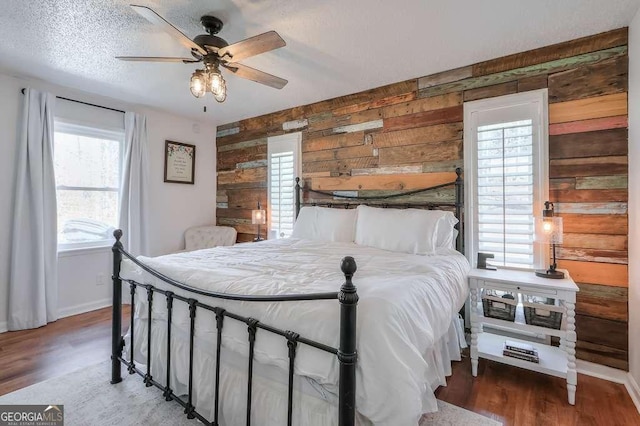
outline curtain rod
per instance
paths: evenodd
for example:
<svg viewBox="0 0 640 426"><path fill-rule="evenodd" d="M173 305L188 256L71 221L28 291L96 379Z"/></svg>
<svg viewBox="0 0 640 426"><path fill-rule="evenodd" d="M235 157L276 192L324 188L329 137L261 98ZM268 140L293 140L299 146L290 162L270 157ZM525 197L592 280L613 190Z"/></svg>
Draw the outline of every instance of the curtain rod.
<svg viewBox="0 0 640 426"><path fill-rule="evenodd" d="M120 110L112 108L94 104L82 101L66 98L67 97L56 96L57 99L60 99L68 101L86 105L94 107L100 108L117 112L125 114L125 111ZM22 88L21 91L22 94L25 94L25 88Z"/></svg>

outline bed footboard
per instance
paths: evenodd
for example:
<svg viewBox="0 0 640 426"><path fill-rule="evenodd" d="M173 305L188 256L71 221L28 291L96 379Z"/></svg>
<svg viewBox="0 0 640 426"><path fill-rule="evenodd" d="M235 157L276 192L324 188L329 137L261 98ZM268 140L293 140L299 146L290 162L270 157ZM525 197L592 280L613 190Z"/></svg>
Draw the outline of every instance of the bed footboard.
<svg viewBox="0 0 640 426"><path fill-rule="evenodd" d="M267 332L282 336L287 347L289 355L287 424L292 426L294 365L298 344L304 344L335 355L339 363L339 414L338 425L343 426L353 426L355 422L356 370L357 361L356 340L356 326L358 295L352 280L357 268L355 260L351 257L346 257L342 260L341 269L345 276L345 281L338 292L305 294L273 295L244 295L210 292L187 286L164 275L144 264L124 250L120 240L123 234L121 230L114 231L116 241L112 247L113 261L112 354L111 384L122 382L122 365L126 366L129 374L137 374L141 376L145 385L158 387L167 401L175 400L182 406L188 418L197 418L207 425L218 425L219 411L220 364L222 345L222 330L226 320L240 321L247 325L249 347L246 425L251 425L251 396L253 368L253 351L257 331ZM291 330L281 330L263 323L256 319L230 312L220 307L207 305L198 301L197 296L206 296L218 299L254 302L287 302L309 300L337 300L340 304L340 330L339 347L335 348L306 338ZM162 301L155 295L164 296L167 310L167 358L165 386L153 378L148 354L146 372L137 367L133 359L127 360L123 357L124 339L122 335L122 291L123 281L129 284L131 299L131 323L133 327L135 298L138 288L146 290L148 331L146 336L148 351L152 346L151 338L152 304ZM214 421L209 421L198 412L193 400L193 366L195 319L199 308L215 313L217 331L214 414ZM171 328L174 303L186 303L189 309L190 329L188 394L184 397L173 393L170 382L171 360ZM120 276L122 258L127 258L144 270L174 288L188 292L189 297L132 280L123 280ZM135 337L132 326L129 333L132 347Z"/></svg>

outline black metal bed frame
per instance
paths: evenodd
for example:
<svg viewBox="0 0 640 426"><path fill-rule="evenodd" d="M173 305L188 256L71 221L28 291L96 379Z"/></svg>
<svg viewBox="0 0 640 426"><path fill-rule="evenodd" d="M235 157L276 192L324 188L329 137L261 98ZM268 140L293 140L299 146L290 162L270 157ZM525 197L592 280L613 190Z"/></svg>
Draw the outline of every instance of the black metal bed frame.
<svg viewBox="0 0 640 426"><path fill-rule="evenodd" d="M114 231L116 241L112 247L113 259L112 353L111 384L122 382L122 365L126 366L129 374L139 374L147 387L154 386L161 390L166 401L174 400L182 406L188 418L197 418L206 425L219 426L219 396L222 335L225 318L241 322L247 325L249 347L246 424L251 425L251 411L254 347L258 329L281 336L286 340L289 359L287 425L292 426L294 365L298 344L304 344L335 355L339 363L339 374L338 421L340 426L353 426L355 422L356 368L357 359L356 342L356 323L358 295L352 279L357 269L355 260L349 256L342 259L341 269L345 276L345 281L337 292L277 295L243 295L204 291L174 280L144 264L125 250L120 240L123 234L121 230ZM263 323L256 319L236 314L222 308L208 305L197 301L196 294L219 299L252 302L280 302L322 300L338 300L340 307L340 326L339 347L335 348L303 337L291 330L282 330ZM193 363L196 314L199 308L215 313L217 337L216 342L216 356L214 418L211 423L196 410L193 399ZM190 322L188 392L185 399L172 390L170 381L171 363L171 331L173 307L175 302L188 304ZM155 293L163 295L167 310L167 358L165 386L158 382L152 375L150 350L151 346L152 309ZM133 355L135 302L137 288L145 289L147 298L147 361L146 372L136 366ZM453 182L419 190L378 197L337 196L332 193L307 189L303 190L338 198L365 200L381 200L400 197L454 185L456 197L455 203L431 203L394 205L394 207L419 207L432 209L436 207L451 206L455 208L456 216L461 219L463 193L462 188L462 170L457 168L457 179ZM173 287L192 293L194 297L185 297L168 290L164 290L151 285L120 278L122 258L128 259L148 273ZM122 331L122 293L123 281L129 284L131 300L130 324L131 360L126 360L123 356L125 341ZM296 218L302 205L309 204L348 208L354 204L348 203L301 203L303 189L296 178ZM459 232L456 244L457 250L462 251L461 221L456 226Z"/></svg>

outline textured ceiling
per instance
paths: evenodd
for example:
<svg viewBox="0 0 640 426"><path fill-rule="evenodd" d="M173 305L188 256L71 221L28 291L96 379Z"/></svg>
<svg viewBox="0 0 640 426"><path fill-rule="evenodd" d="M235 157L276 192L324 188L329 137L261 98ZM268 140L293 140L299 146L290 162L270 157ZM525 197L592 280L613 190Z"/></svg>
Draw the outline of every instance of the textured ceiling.
<svg viewBox="0 0 640 426"><path fill-rule="evenodd" d="M288 79L290 84L278 91L225 73L228 84L228 99L219 105L209 96L204 99L193 99L187 87L194 65L162 63L126 63L113 59L117 55L166 56L188 56L188 52L175 40L155 28L131 9L126 0L3 0L0 15L0 67L61 85L145 105L220 124L359 91L628 25L638 9L640 0L406 0L402 1L370 0L135 0L140 4L153 8L190 37L203 33L198 20L202 14L214 14L223 20L225 27L219 35L231 43L270 30L276 30L288 44L284 48L245 60L245 64Z"/></svg>

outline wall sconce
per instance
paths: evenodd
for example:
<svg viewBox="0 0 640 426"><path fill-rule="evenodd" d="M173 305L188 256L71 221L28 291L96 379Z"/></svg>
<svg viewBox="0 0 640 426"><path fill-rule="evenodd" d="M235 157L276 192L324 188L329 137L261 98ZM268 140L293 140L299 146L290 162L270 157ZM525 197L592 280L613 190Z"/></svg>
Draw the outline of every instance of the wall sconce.
<svg viewBox="0 0 640 426"><path fill-rule="evenodd" d="M265 240L261 236L260 230L260 226L266 224L266 210L261 209L260 202L258 202L258 208L252 211L252 224L258 225L257 231L257 235L254 241L260 241Z"/></svg>
<svg viewBox="0 0 640 426"><path fill-rule="evenodd" d="M565 276L563 272L557 270L556 257L556 244L562 244L563 240L563 222L561 217L554 217L554 206L552 202L546 201L542 217L536 218L536 230L535 237L536 241L545 244L552 244L553 262L547 270L538 270L535 272L537 276L546 278L561 279Z"/></svg>

